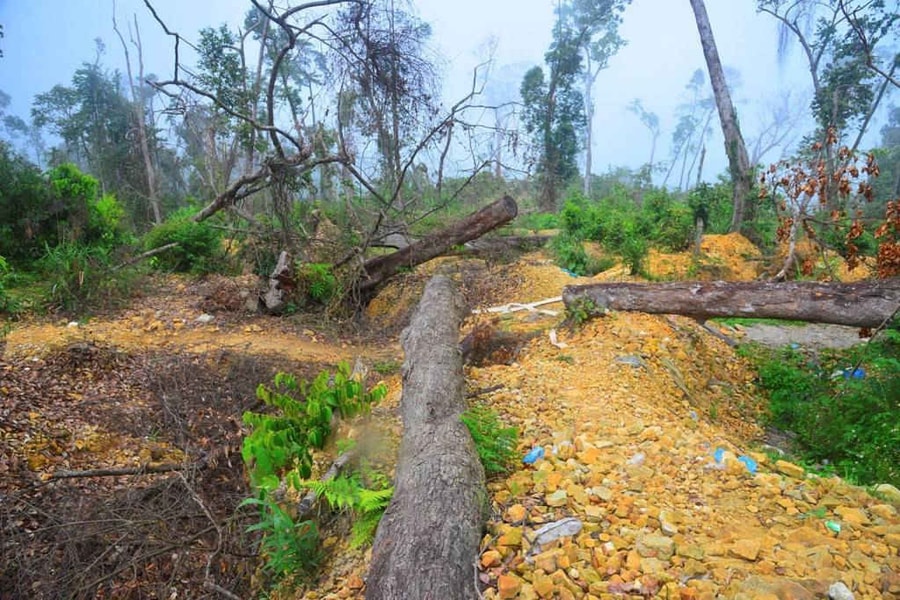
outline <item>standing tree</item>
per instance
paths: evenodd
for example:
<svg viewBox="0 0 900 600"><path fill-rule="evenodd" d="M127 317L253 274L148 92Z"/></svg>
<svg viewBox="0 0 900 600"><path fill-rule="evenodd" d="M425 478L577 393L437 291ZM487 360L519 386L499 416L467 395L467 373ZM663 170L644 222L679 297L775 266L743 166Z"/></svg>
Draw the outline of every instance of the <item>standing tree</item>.
<svg viewBox="0 0 900 600"><path fill-rule="evenodd" d="M753 173L748 154L738 122L736 111L733 105L704 2L700 0L689 0L695 16L702 47L708 69L725 142L725 146L733 188L733 214L731 231L745 230L745 222L753 218L753 205L748 201L753 181Z"/></svg>
<svg viewBox="0 0 900 600"><path fill-rule="evenodd" d="M138 76L136 82L132 69L131 58L128 45L119 29L116 19L114 4L113 19L113 27L122 45L124 55L129 86L131 92L132 106L141 156L143 161L146 179L147 200L151 210L154 223L158 224L162 222L162 215L157 190L157 184L156 167L154 163L154 157L150 150L149 130L145 108L145 102L148 95L148 90L145 86L143 51L136 14L134 20L134 31L129 24L129 35L131 43L135 46L137 53Z"/></svg>
<svg viewBox="0 0 900 600"><path fill-rule="evenodd" d="M520 89L523 105L523 118L526 131L533 136L536 155L536 172L539 178L540 188L538 203L540 210L550 213L556 209L559 189L578 174L576 159L580 148L578 131L586 124L583 95L575 86L583 70L581 51L587 31L575 31L567 24L563 14L558 10L553 42L545 57L548 68L546 76L543 68L536 66L526 72Z"/></svg>
<svg viewBox="0 0 900 600"><path fill-rule="evenodd" d="M593 88L601 71L607 68L609 61L626 43L618 34L618 28L621 22L621 15L632 0L566 0L559 8L559 17L565 27L572 31L572 38L580 41L580 50L583 61L582 77L585 118L585 160L583 190L586 197L590 197L592 176L593 121L594 113Z"/></svg>
<svg viewBox="0 0 900 600"><path fill-rule="evenodd" d="M794 37L802 49L810 75L813 89L812 112L817 124L815 138L826 150L825 164L828 173L835 174L843 166L831 150L845 143L853 153L857 150L887 89L893 81L893 76L900 63L900 56L894 52L887 68L875 53L876 46L893 31L900 16L900 2L880 0L828 0L823 2L775 0L758 0L758 10L775 18L780 24L780 56L785 57L788 37ZM839 198L835 186L826 184L823 192L827 207L836 209ZM837 136L838 145L827 141L831 135Z"/></svg>
<svg viewBox="0 0 900 600"><path fill-rule="evenodd" d="M641 122L648 130L651 136L651 147L649 159L647 165L647 174L648 178L652 183L652 176L657 143L660 133L660 127L659 118L656 113L647 110L639 99L635 99L628 105L628 110L638 116Z"/></svg>
<svg viewBox="0 0 900 600"><path fill-rule="evenodd" d="M362 134L374 138L380 163L381 185L399 210L404 210L406 201L403 197L404 156L436 113L436 77L432 66L425 56L425 45L431 34L430 26L413 15L410 8L402 10L395 5L405 0L379 0L355 3L343 12L341 37L347 45L345 51L355 58L342 62L344 74L352 90L352 94L344 94L343 101L354 100L359 104L353 111Z"/></svg>

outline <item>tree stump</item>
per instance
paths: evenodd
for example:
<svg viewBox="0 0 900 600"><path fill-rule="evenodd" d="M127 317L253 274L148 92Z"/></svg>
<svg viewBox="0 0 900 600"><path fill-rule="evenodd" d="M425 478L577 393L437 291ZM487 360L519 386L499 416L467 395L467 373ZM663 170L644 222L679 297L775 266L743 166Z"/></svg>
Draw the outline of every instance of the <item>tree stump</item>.
<svg viewBox="0 0 900 600"><path fill-rule="evenodd" d="M394 495L379 525L374 543L365 596L367 600L414 600L439 599L468 600L477 598L475 569L487 498L484 472L469 432L459 418L465 408L462 363L458 339L463 310L462 300L451 279L437 275L428 283L416 312L400 338L405 354L401 408L404 430L396 473Z"/></svg>

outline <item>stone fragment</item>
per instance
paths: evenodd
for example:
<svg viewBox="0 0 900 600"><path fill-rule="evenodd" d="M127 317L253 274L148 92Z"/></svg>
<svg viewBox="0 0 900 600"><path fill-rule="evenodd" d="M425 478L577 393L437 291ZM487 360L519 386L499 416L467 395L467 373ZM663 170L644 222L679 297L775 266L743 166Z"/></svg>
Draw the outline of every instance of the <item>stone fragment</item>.
<svg viewBox="0 0 900 600"><path fill-rule="evenodd" d="M498 590L499 598L504 599L511 599L516 597L521 589L523 581L514 575L504 574L498 578Z"/></svg>
<svg viewBox="0 0 900 600"><path fill-rule="evenodd" d="M566 506L568 498L567 493L565 490L560 489L546 496L545 499L546 504L551 507L557 507Z"/></svg>
<svg viewBox="0 0 900 600"><path fill-rule="evenodd" d="M527 509L523 505L519 504L514 504L508 508L506 512L506 519L507 521L515 523L523 521L527 515Z"/></svg>
<svg viewBox="0 0 900 600"><path fill-rule="evenodd" d="M481 559L481 565L483 568L487 568L499 565L502 560L502 556L500 552L496 550L488 550L482 554Z"/></svg>
<svg viewBox="0 0 900 600"><path fill-rule="evenodd" d="M900 505L900 489L890 484L885 483L875 486L874 491L877 494L885 498L893 504Z"/></svg>
<svg viewBox="0 0 900 600"><path fill-rule="evenodd" d="M761 547L761 541L754 539L744 539L735 541L729 549L729 553L733 556L752 562L757 560Z"/></svg>
<svg viewBox="0 0 900 600"><path fill-rule="evenodd" d="M687 558L699 561L704 559L705 553L704 549L698 545L679 545L677 549L678 555Z"/></svg>
<svg viewBox="0 0 900 600"><path fill-rule="evenodd" d="M828 596L829 600L854 600L854 595L848 587L842 582L835 582L828 589Z"/></svg>
<svg viewBox="0 0 900 600"><path fill-rule="evenodd" d="M803 467L787 461L779 460L774 465L775 470L787 476L798 479L803 479L805 476L805 470Z"/></svg>
<svg viewBox="0 0 900 600"><path fill-rule="evenodd" d="M521 545L523 533L521 528L517 527L510 527L505 533L501 534L497 541L497 546L517 547Z"/></svg>
<svg viewBox="0 0 900 600"><path fill-rule="evenodd" d="M552 598L555 592L555 586L549 576L543 575L535 578L532 583L534 590L540 598L545 599Z"/></svg>
<svg viewBox="0 0 900 600"><path fill-rule="evenodd" d="M668 560L673 556L675 549L675 543L671 538L662 535L650 534L637 537L635 547L642 557L654 557L663 560Z"/></svg>
<svg viewBox="0 0 900 600"><path fill-rule="evenodd" d="M766 598L801 600L814 600L816 595L799 583L779 577L750 576L740 585L739 593L744 594L747 599L755 599L760 600Z"/></svg>
<svg viewBox="0 0 900 600"><path fill-rule="evenodd" d="M858 527L862 525L866 525L870 523L870 520L863 510L854 507L840 506L834 509L835 513L840 516L843 521L847 523Z"/></svg>

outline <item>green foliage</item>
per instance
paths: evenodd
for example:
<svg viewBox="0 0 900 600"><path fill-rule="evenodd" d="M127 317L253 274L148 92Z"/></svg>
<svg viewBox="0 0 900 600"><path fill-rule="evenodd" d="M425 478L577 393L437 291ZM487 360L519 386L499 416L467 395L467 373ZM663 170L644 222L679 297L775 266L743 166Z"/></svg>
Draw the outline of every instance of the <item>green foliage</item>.
<svg viewBox="0 0 900 600"><path fill-rule="evenodd" d="M733 214L732 187L730 181L720 181L713 185L702 183L688 194L687 203L693 214L694 219L699 215L705 223L704 232L714 234L725 234L729 230Z"/></svg>
<svg viewBox="0 0 900 600"><path fill-rule="evenodd" d="M371 405L381 400L387 392L385 386L379 385L366 393L361 382L352 377L349 365L342 361L333 375L324 370L312 382L300 381L290 374L280 373L275 377L273 389L261 384L257 389L257 397L267 405L279 410L275 415L245 412L243 422L254 429L243 441L242 454L245 462L252 466L252 482L257 486L265 478L270 478L285 470L297 468L300 477L307 478L311 475L312 461L311 449L322 449L330 434L332 414L338 413L342 418L349 418L368 411Z"/></svg>
<svg viewBox="0 0 900 600"><path fill-rule="evenodd" d="M320 481L295 481L295 487L309 489L320 497L324 497L332 510L348 512L352 515L353 521L351 547L355 548L369 544L373 540L377 526L393 495L394 488L388 485L384 476L376 476L373 488L367 487L358 473L354 472L348 475L344 474L328 480ZM371 470L363 469L371 475Z"/></svg>
<svg viewBox="0 0 900 600"><path fill-rule="evenodd" d="M307 300L319 304L326 304L334 297L338 290L338 281L332 270L331 265L320 263L304 263L297 268L297 278L298 288Z"/></svg>
<svg viewBox="0 0 900 600"><path fill-rule="evenodd" d="M247 530L264 533L260 549L267 571L280 578L296 572L305 576L310 575L319 562L318 531L313 521L295 522L288 511L273 499L273 493L286 484L297 490L312 489L325 497L335 510L349 510L360 518L354 525L354 542L360 545L367 542L390 498L392 491L381 474L363 471L376 484L374 489L365 489L358 476L342 477L326 482L303 481L311 476L312 450L323 448L331 432L333 414L349 418L366 412L387 393L383 383L366 392L361 382L353 378L348 363L342 362L333 375L324 370L310 383L285 373L277 373L272 388L260 384L256 396L275 411L270 414L246 412L242 421L253 429L244 439L242 453L256 495L241 504L259 506L261 520Z"/></svg>
<svg viewBox="0 0 900 600"><path fill-rule="evenodd" d="M509 470L515 459L518 440L518 430L514 427L504 427L495 411L483 406L476 405L468 409L461 415L460 419L468 428L485 471L488 476L503 474Z"/></svg>
<svg viewBox="0 0 900 600"><path fill-rule="evenodd" d="M192 218L196 211L191 207L186 207L177 211L167 218L165 222L151 229L143 238L143 245L147 251L172 243L177 243L178 245L156 256L155 266L166 270L178 272L207 273L222 269L224 265L224 258L221 245L221 233L210 225L207 221L195 222Z"/></svg>
<svg viewBox="0 0 900 600"><path fill-rule="evenodd" d="M0 256L0 314L7 313L12 313L16 312L18 303L10 296L7 290L7 282L10 277L11 269L8 263L3 256Z"/></svg>
<svg viewBox="0 0 900 600"><path fill-rule="evenodd" d="M392 359L386 359L388 360L376 361L373 366L373 370L380 375L385 376L391 375L400 371L401 363Z"/></svg>
<svg viewBox="0 0 900 600"><path fill-rule="evenodd" d="M555 236L551 243L551 249L555 256L558 265L576 275L585 276L591 276L615 266L615 260L608 257L596 257L588 255L581 240L567 233Z"/></svg>
<svg viewBox="0 0 900 600"><path fill-rule="evenodd" d="M308 520L296 522L289 513L267 494L263 493L260 498L247 498L239 506L253 505L259 507L260 520L246 529L250 532L257 531L263 534L259 552L264 559L264 570L277 578L282 578L298 572L303 576L311 576L321 560L318 529L314 521Z"/></svg>
<svg viewBox="0 0 900 600"><path fill-rule="evenodd" d="M74 313L80 313L94 309L116 306L130 296L135 284L135 271L126 269L118 270L114 268L111 251L101 246L91 246L70 242L51 247L47 246L44 254L36 263L46 288L44 301L51 310L61 310Z"/></svg>
<svg viewBox="0 0 900 600"><path fill-rule="evenodd" d="M598 308L596 304L588 298L580 298L575 300L572 304L566 307L567 320L576 327L581 326L598 313Z"/></svg>
<svg viewBox="0 0 900 600"><path fill-rule="evenodd" d="M862 484L886 482L900 485L900 387L900 330L895 328L886 331L870 343L813 358L793 349L785 349L759 359L759 383L769 394L771 422L779 428L796 432L804 457L811 461L827 461L833 464L843 476ZM861 379L850 376L857 367L866 373Z"/></svg>
<svg viewBox="0 0 900 600"><path fill-rule="evenodd" d="M542 213L532 213L525 215L520 215L517 219L517 226L534 231L551 229L555 229L560 226L559 216L554 213Z"/></svg>

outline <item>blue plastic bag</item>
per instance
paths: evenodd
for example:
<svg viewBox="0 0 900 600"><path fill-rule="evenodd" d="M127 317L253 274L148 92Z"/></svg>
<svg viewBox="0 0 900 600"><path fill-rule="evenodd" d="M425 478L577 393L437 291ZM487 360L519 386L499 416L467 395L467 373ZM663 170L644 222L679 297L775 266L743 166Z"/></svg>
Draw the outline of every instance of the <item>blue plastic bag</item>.
<svg viewBox="0 0 900 600"><path fill-rule="evenodd" d="M544 457L544 451L543 447L536 446L523 457L523 463L528 464L532 464L538 460Z"/></svg>

